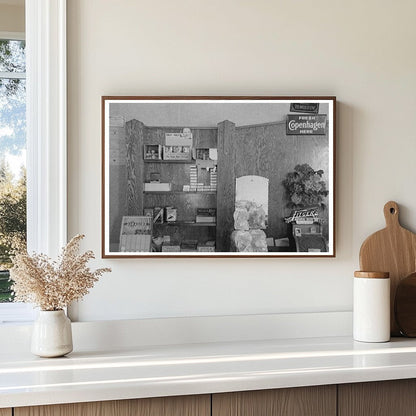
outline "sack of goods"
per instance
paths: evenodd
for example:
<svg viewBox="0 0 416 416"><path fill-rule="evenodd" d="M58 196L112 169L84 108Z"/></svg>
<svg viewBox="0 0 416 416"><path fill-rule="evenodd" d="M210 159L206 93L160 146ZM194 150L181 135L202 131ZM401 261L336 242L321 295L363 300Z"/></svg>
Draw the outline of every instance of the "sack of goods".
<svg viewBox="0 0 416 416"><path fill-rule="evenodd" d="M267 244L266 235L263 230L249 230L247 231L234 231L231 235L231 246L232 251L241 252L268 252Z"/></svg>
<svg viewBox="0 0 416 416"><path fill-rule="evenodd" d="M236 201L234 216L234 228L237 230L262 229L266 229L266 214L262 206L260 206L251 201L241 200L243 201Z"/></svg>

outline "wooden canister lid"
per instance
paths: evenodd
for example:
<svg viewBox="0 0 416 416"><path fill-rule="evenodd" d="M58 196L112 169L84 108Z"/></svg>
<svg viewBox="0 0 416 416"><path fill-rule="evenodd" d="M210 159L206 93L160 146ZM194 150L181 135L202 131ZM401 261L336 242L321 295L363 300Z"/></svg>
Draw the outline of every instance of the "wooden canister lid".
<svg viewBox="0 0 416 416"><path fill-rule="evenodd" d="M355 271L354 273L354 277L361 278L380 278L384 279L389 278L389 272L371 271L372 272L362 271Z"/></svg>

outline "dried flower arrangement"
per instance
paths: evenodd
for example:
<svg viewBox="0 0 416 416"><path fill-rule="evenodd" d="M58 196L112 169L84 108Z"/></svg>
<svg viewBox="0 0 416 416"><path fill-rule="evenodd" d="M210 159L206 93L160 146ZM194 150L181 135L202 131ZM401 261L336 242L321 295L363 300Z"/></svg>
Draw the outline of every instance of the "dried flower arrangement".
<svg viewBox="0 0 416 416"><path fill-rule="evenodd" d="M10 278L14 282L12 288L15 294L14 301L32 303L38 306L41 310L50 311L60 310L69 305L72 301L80 299L87 294L102 274L112 270L108 268L103 268L92 271L87 266L88 261L94 258L93 251L88 251L83 254L79 254L79 244L85 235L76 235L63 249L58 261L54 261L44 254L35 254L29 255L25 249L16 253L12 260L13 266L10 272Z"/></svg>

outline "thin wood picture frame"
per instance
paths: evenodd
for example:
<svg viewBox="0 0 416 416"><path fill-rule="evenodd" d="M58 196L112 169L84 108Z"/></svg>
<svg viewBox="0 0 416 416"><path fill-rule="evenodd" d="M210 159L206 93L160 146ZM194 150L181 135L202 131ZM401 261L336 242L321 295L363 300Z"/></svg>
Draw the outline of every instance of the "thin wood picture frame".
<svg viewBox="0 0 416 416"><path fill-rule="evenodd" d="M205 258L234 257L244 258L303 257L314 258L335 257L336 96L102 96L102 258L161 258L182 257ZM152 226L145 229L141 226L146 216L151 218ZM123 230L136 230L130 235L123 235Z"/></svg>

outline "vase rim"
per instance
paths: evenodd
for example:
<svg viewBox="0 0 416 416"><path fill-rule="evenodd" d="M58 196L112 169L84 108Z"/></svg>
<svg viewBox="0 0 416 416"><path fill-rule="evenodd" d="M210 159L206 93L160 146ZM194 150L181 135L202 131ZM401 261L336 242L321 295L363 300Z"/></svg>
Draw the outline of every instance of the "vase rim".
<svg viewBox="0 0 416 416"><path fill-rule="evenodd" d="M64 310L63 309L53 310L42 310L42 309L38 311L41 313L57 313L64 312Z"/></svg>

